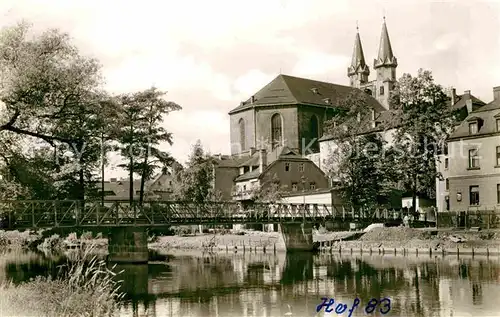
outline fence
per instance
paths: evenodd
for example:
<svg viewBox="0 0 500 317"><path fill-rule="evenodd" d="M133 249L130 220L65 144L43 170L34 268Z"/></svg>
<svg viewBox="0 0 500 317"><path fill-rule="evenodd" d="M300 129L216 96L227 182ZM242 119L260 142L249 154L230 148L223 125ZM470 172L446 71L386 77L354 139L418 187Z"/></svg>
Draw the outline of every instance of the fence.
<svg viewBox="0 0 500 317"><path fill-rule="evenodd" d="M482 229L496 229L500 228L500 209L496 209L482 210L475 209L475 210L444 212L440 212L436 215L438 215L437 224L438 228L458 228L469 229L473 227L478 227Z"/></svg>

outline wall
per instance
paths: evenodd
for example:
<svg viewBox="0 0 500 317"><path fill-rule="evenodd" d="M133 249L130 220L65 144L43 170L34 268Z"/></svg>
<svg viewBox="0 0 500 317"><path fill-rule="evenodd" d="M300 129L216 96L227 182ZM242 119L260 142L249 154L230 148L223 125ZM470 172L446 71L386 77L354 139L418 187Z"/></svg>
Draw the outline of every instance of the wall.
<svg viewBox="0 0 500 317"><path fill-rule="evenodd" d="M297 195L285 197L283 198L282 203L299 204L303 204L305 198L305 203L308 204L322 204L331 205L332 203L332 194L329 192L325 193L304 193L304 195Z"/></svg>
<svg viewBox="0 0 500 317"><path fill-rule="evenodd" d="M303 191L303 186L301 182L301 178L303 175L306 179L306 190L309 190L309 183L314 182L317 189L322 188L328 188L328 181L326 177L313 162L305 160L278 160L270 166L263 176L262 175L264 183L270 181L275 173L280 180L280 184L285 191L292 191L292 183L296 182L298 187L298 191ZM304 162L304 171L299 173L299 164ZM285 162L291 163L289 171L285 171Z"/></svg>
<svg viewBox="0 0 500 317"><path fill-rule="evenodd" d="M448 156L442 155L436 159L436 166L438 171L443 176L441 181L438 177L436 180L436 203L438 212L446 211L446 202L445 198L448 196L449 198L449 192L446 188L446 180L449 176L449 167L445 169L445 158Z"/></svg>
<svg viewBox="0 0 500 317"><path fill-rule="evenodd" d="M308 149L307 147L312 139L311 136L310 125L310 121L313 115L317 116L318 122L318 139L322 136L323 132L324 125L324 121L326 116L326 108L306 106L300 105L298 108L298 135L299 139L300 153L307 155L315 152L319 152L319 145L316 150L310 147Z"/></svg>
<svg viewBox="0 0 500 317"><path fill-rule="evenodd" d="M282 116L282 135L284 143L291 149L298 149L300 148L298 132L297 113L297 106L283 106L281 107L265 107L256 109L256 135L257 143L264 143L270 146L271 144L271 117L276 113L280 113Z"/></svg>
<svg viewBox="0 0 500 317"><path fill-rule="evenodd" d="M500 146L500 138L494 136L458 141L453 141L448 143L449 160L450 200L450 211L465 211L470 207L469 202L469 187L475 185L479 185L480 209L492 209L500 205L497 202L497 184L500 184L500 167L495 167L496 163L496 146ZM479 148L478 149L480 169L468 170L468 150L475 147ZM462 200L457 202L457 194L459 191L462 195Z"/></svg>
<svg viewBox="0 0 500 317"><path fill-rule="evenodd" d="M319 160L320 164L320 168L326 173L329 167L328 161L331 154L334 150L338 148L335 140L331 139L329 140L325 140L320 142L320 156ZM391 129L379 132L383 140L387 142L386 147L394 145L395 135L398 129Z"/></svg>
<svg viewBox="0 0 500 317"><path fill-rule="evenodd" d="M233 195L233 199L238 200L242 200L251 199L253 194L253 191L259 188L260 184L259 180L257 179L249 179L251 180L240 181L235 183L235 190L234 194L238 193L238 195Z"/></svg>
<svg viewBox="0 0 500 317"><path fill-rule="evenodd" d="M255 113L253 109L247 110L230 115L230 138L231 154L239 154L242 150L239 145L240 143L240 136L239 121L242 117L245 121L245 133L246 137L245 141L246 149L247 150L251 147L255 147L254 140L254 133L255 129L254 122L254 113Z"/></svg>
<svg viewBox="0 0 500 317"><path fill-rule="evenodd" d="M232 193L231 193L233 186L233 181L239 174L238 168L228 167L215 167L215 189L221 192L224 200L232 200Z"/></svg>

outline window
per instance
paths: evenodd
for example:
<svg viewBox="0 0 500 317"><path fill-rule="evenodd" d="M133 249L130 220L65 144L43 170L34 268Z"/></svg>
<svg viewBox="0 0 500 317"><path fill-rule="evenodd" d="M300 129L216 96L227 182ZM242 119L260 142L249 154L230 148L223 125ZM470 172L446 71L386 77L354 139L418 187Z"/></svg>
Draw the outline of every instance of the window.
<svg viewBox="0 0 500 317"><path fill-rule="evenodd" d="M476 122L472 122L474 123L469 123L469 134L477 134L478 130L478 123Z"/></svg>
<svg viewBox="0 0 500 317"><path fill-rule="evenodd" d="M449 211L450 207L450 205L449 196L445 196L445 207L446 211Z"/></svg>
<svg viewBox="0 0 500 317"><path fill-rule="evenodd" d="M286 162L285 165L285 170L287 173L290 169L290 163Z"/></svg>
<svg viewBox="0 0 500 317"><path fill-rule="evenodd" d="M448 157L447 159L446 157L444 163L444 168L447 169L448 169L449 161Z"/></svg>
<svg viewBox="0 0 500 317"><path fill-rule="evenodd" d="M497 184L497 204L500 204L500 184Z"/></svg>
<svg viewBox="0 0 500 317"><path fill-rule="evenodd" d="M299 163L298 167L298 171L300 172L304 172L304 163Z"/></svg>
<svg viewBox="0 0 500 317"><path fill-rule="evenodd" d="M246 149L245 138L246 140L245 127L245 122L243 118L242 117L239 121L239 133L240 147L241 147L240 151L242 151Z"/></svg>
<svg viewBox="0 0 500 317"><path fill-rule="evenodd" d="M391 70L391 76L393 80L396 79L396 71L393 67Z"/></svg>
<svg viewBox="0 0 500 317"><path fill-rule="evenodd" d="M448 177L445 181L445 190L447 190L448 192L449 188L449 180Z"/></svg>
<svg viewBox="0 0 500 317"><path fill-rule="evenodd" d="M316 186L314 182L311 182L309 186L311 190L317 189L316 188Z"/></svg>
<svg viewBox="0 0 500 317"><path fill-rule="evenodd" d="M470 149L469 152L469 168L473 169L475 168L479 168L479 161L478 150L476 149Z"/></svg>
<svg viewBox="0 0 500 317"><path fill-rule="evenodd" d="M243 191L246 191L247 189L246 185L243 185Z"/></svg>
<svg viewBox="0 0 500 317"><path fill-rule="evenodd" d="M271 134L272 142L272 147L273 149L281 145L282 145L282 118L280 114L277 113L272 116L271 121L271 130L272 136Z"/></svg>
<svg viewBox="0 0 500 317"><path fill-rule="evenodd" d="M169 185L172 185L172 181L169 181Z"/></svg>
<svg viewBox="0 0 500 317"><path fill-rule="evenodd" d="M480 200L479 199L479 186L475 185L477 186L470 186L470 192L469 190L470 196L470 205L474 206L475 205L479 205Z"/></svg>
<svg viewBox="0 0 500 317"><path fill-rule="evenodd" d="M497 146L496 149L496 166L500 166L500 146Z"/></svg>
<svg viewBox="0 0 500 317"><path fill-rule="evenodd" d="M384 96L384 86L380 86L379 90L380 92L381 97L383 94Z"/></svg>
<svg viewBox="0 0 500 317"><path fill-rule="evenodd" d="M496 131L500 132L500 119L496 119Z"/></svg>
<svg viewBox="0 0 500 317"><path fill-rule="evenodd" d="M298 184L296 183L292 183L292 191L297 191L298 189Z"/></svg>

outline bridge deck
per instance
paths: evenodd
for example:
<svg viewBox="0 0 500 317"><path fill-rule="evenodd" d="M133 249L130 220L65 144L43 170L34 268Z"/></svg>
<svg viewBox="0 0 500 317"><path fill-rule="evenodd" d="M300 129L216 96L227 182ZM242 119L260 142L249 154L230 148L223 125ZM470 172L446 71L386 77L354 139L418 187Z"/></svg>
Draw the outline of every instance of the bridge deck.
<svg viewBox="0 0 500 317"><path fill-rule="evenodd" d="M336 210L332 205L308 204L252 204L248 208L237 202L212 202L200 204L188 202L170 201L151 201L145 202L141 205L137 202L121 201L107 202L103 205L95 201L87 202L63 200L57 201L33 201L0 201L0 227L12 229L31 228L76 227L114 227L137 226L152 227L178 225L212 224L212 225L266 223L291 223L336 221L368 220L373 221L387 219L389 213L366 215L356 215Z"/></svg>

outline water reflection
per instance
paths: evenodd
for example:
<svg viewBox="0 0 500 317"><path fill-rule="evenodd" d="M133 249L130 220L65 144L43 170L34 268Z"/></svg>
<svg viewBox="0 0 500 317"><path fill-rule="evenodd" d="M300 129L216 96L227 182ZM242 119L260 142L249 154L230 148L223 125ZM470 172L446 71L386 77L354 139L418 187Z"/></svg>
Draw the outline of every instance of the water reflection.
<svg viewBox="0 0 500 317"><path fill-rule="evenodd" d="M117 265L115 270L124 272L118 276L123 280L122 289L127 294L121 310L121 316L283 316L290 311L295 316L313 316L321 297L333 297L337 300L350 305L355 297L361 298L361 304L353 316L364 316L363 307L372 298L391 297L392 307L390 316L500 316L497 302L500 297L500 262L498 258L482 259L460 258L386 256L310 254L246 254L198 255L157 255L152 263L141 265ZM56 275L59 266L65 262L65 258L49 258L30 253L18 255L0 255L0 279L11 279L17 283L38 275Z"/></svg>

